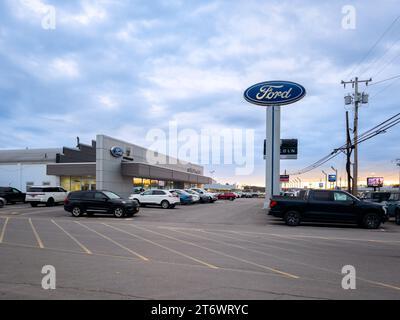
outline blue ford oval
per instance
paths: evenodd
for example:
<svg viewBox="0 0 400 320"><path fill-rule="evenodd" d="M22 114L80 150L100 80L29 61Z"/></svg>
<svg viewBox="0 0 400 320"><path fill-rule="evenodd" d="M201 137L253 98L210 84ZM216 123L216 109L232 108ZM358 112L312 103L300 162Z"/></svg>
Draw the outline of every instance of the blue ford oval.
<svg viewBox="0 0 400 320"><path fill-rule="evenodd" d="M287 81L269 81L256 84L247 89L244 94L244 98L250 103L264 106L275 106L286 105L291 104L300 100L306 95L306 91L304 87L296 83Z"/></svg>
<svg viewBox="0 0 400 320"><path fill-rule="evenodd" d="M115 158L119 158L123 156L124 152L124 150L120 147L114 146L116 147L112 147L110 151L112 156L117 157Z"/></svg>

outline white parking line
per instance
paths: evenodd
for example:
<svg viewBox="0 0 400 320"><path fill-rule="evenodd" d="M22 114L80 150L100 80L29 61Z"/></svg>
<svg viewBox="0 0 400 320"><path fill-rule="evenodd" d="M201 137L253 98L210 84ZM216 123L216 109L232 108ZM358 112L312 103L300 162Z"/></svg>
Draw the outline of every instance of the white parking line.
<svg viewBox="0 0 400 320"><path fill-rule="evenodd" d="M60 229L76 243L82 250L88 254L92 254L92 252L85 246L73 236L69 233L63 228L53 220L51 218L52 223L54 224Z"/></svg>
<svg viewBox="0 0 400 320"><path fill-rule="evenodd" d="M110 227L121 232L125 233L142 240L169 251L179 255L196 262L211 268L214 269L218 269L218 267L209 263L203 261L178 251L162 245L153 241L147 239L137 235L118 228L107 224L103 223L103 225Z"/></svg>

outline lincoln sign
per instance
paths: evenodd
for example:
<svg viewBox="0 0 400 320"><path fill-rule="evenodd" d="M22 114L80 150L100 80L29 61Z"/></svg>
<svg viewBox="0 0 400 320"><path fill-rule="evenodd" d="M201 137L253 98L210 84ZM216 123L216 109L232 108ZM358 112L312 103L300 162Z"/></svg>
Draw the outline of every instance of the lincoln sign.
<svg viewBox="0 0 400 320"><path fill-rule="evenodd" d="M306 95L306 91L304 87L296 83L287 81L269 81L256 84L247 89L244 94L244 98L249 102L253 104L264 106L278 106L291 104L302 99Z"/></svg>

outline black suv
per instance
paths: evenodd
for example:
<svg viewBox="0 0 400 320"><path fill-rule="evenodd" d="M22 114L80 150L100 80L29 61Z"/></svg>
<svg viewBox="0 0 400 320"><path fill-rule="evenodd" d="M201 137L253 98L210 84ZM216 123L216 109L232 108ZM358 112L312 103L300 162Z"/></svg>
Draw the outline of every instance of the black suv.
<svg viewBox="0 0 400 320"><path fill-rule="evenodd" d="M6 200L7 203L15 204L17 202L25 202L26 194L22 192L15 188L9 187L0 187L0 197Z"/></svg>
<svg viewBox="0 0 400 320"><path fill-rule="evenodd" d="M139 212L139 204L135 201L122 199L121 197L114 193L109 191L78 191L69 193L64 202L64 209L69 212L75 217L81 217L85 212L88 216L92 216L94 212L106 214L112 214L119 219L125 216L130 217Z"/></svg>

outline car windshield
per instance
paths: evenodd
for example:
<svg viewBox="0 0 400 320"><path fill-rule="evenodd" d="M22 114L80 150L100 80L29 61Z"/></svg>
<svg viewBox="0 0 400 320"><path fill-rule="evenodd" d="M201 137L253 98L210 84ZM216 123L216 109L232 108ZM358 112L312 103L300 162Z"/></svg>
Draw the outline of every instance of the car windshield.
<svg viewBox="0 0 400 320"><path fill-rule="evenodd" d="M118 195L112 192L106 191L103 192L108 198L113 199L120 199L122 198Z"/></svg>

